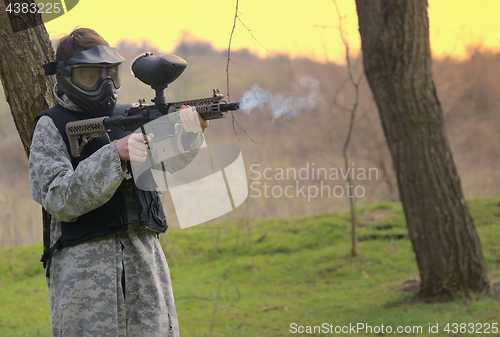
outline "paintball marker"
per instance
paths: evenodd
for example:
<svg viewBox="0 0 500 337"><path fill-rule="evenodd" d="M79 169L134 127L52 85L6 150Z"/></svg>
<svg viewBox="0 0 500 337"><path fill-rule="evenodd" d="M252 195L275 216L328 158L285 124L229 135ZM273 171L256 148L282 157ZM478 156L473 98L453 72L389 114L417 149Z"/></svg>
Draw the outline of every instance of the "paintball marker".
<svg viewBox="0 0 500 337"><path fill-rule="evenodd" d="M109 130L121 128L126 131L133 131L158 118L168 116L175 120L182 105L188 105L195 108L198 113L206 120L224 118L227 111L239 110L241 102L233 102L229 103L224 100L224 95L214 88L212 97L175 102L167 103L164 94L165 88L182 74L187 65L186 60L174 55L167 55L155 56L149 52L136 57L131 66L132 71L137 78L144 83L150 85L155 91L155 97L152 105L146 105L144 100L139 100L139 103L126 110L123 115L114 117L102 117L70 122L66 126L66 132L69 140L72 157L79 157L85 145L93 139L100 137Z"/></svg>

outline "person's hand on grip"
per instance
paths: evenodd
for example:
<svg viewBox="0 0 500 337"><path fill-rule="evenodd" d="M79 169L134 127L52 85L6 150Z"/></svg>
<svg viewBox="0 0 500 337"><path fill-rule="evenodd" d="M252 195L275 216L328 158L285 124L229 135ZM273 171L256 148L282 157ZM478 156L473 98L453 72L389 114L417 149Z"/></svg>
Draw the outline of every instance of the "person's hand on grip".
<svg viewBox="0 0 500 337"><path fill-rule="evenodd" d="M188 105L182 105L179 111L179 116L183 125L184 129L188 132L192 132L196 133L200 132L208 127L209 121L202 118L200 114L193 108Z"/></svg>
<svg viewBox="0 0 500 337"><path fill-rule="evenodd" d="M142 162L146 161L148 144L151 140L151 138L141 133L133 133L116 141L115 143L120 159L125 161L128 160L132 160L138 162Z"/></svg>

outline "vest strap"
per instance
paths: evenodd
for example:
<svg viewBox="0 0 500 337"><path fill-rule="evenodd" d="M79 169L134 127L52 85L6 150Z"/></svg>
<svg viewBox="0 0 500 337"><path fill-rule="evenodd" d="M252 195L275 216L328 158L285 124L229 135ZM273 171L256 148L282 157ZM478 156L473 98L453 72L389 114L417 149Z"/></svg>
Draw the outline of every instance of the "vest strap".
<svg viewBox="0 0 500 337"><path fill-rule="evenodd" d="M42 256L42 260L41 260L46 268L46 278L50 278L50 269L51 263L53 256L57 250L65 246L64 245L62 238L59 238L57 242L47 251L48 250L45 250Z"/></svg>
<svg viewBox="0 0 500 337"><path fill-rule="evenodd" d="M129 224L135 222L145 222L149 221L150 217L149 213L144 212L143 213L133 214L126 214L120 217L120 221L119 224L122 225Z"/></svg>

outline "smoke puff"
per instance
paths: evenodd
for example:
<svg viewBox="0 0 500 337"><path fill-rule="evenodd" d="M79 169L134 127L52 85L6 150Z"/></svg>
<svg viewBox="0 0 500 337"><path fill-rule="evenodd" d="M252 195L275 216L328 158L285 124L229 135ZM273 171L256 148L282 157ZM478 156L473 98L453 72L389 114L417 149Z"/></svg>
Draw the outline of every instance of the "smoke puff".
<svg viewBox="0 0 500 337"><path fill-rule="evenodd" d="M318 81L312 78L306 77L302 77L295 82L295 86L290 93L278 93L274 94L267 90L263 89L256 84L248 91L244 93L240 107L246 114L250 113L253 109L266 107L270 109L274 118L282 116L293 116L305 110L314 109L319 102L323 100L320 90Z"/></svg>

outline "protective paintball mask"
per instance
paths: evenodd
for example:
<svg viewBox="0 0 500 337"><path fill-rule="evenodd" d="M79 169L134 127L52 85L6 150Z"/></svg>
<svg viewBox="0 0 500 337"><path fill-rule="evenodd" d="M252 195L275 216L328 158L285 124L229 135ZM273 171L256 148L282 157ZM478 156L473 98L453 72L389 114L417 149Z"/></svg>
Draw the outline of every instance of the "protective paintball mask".
<svg viewBox="0 0 500 337"><path fill-rule="evenodd" d="M82 52L63 62L55 62L44 65L46 75L56 74L58 85L64 94L80 108L95 117L110 116L112 113L116 104L118 90L120 87L120 64L126 60L113 48L100 45Z"/></svg>

